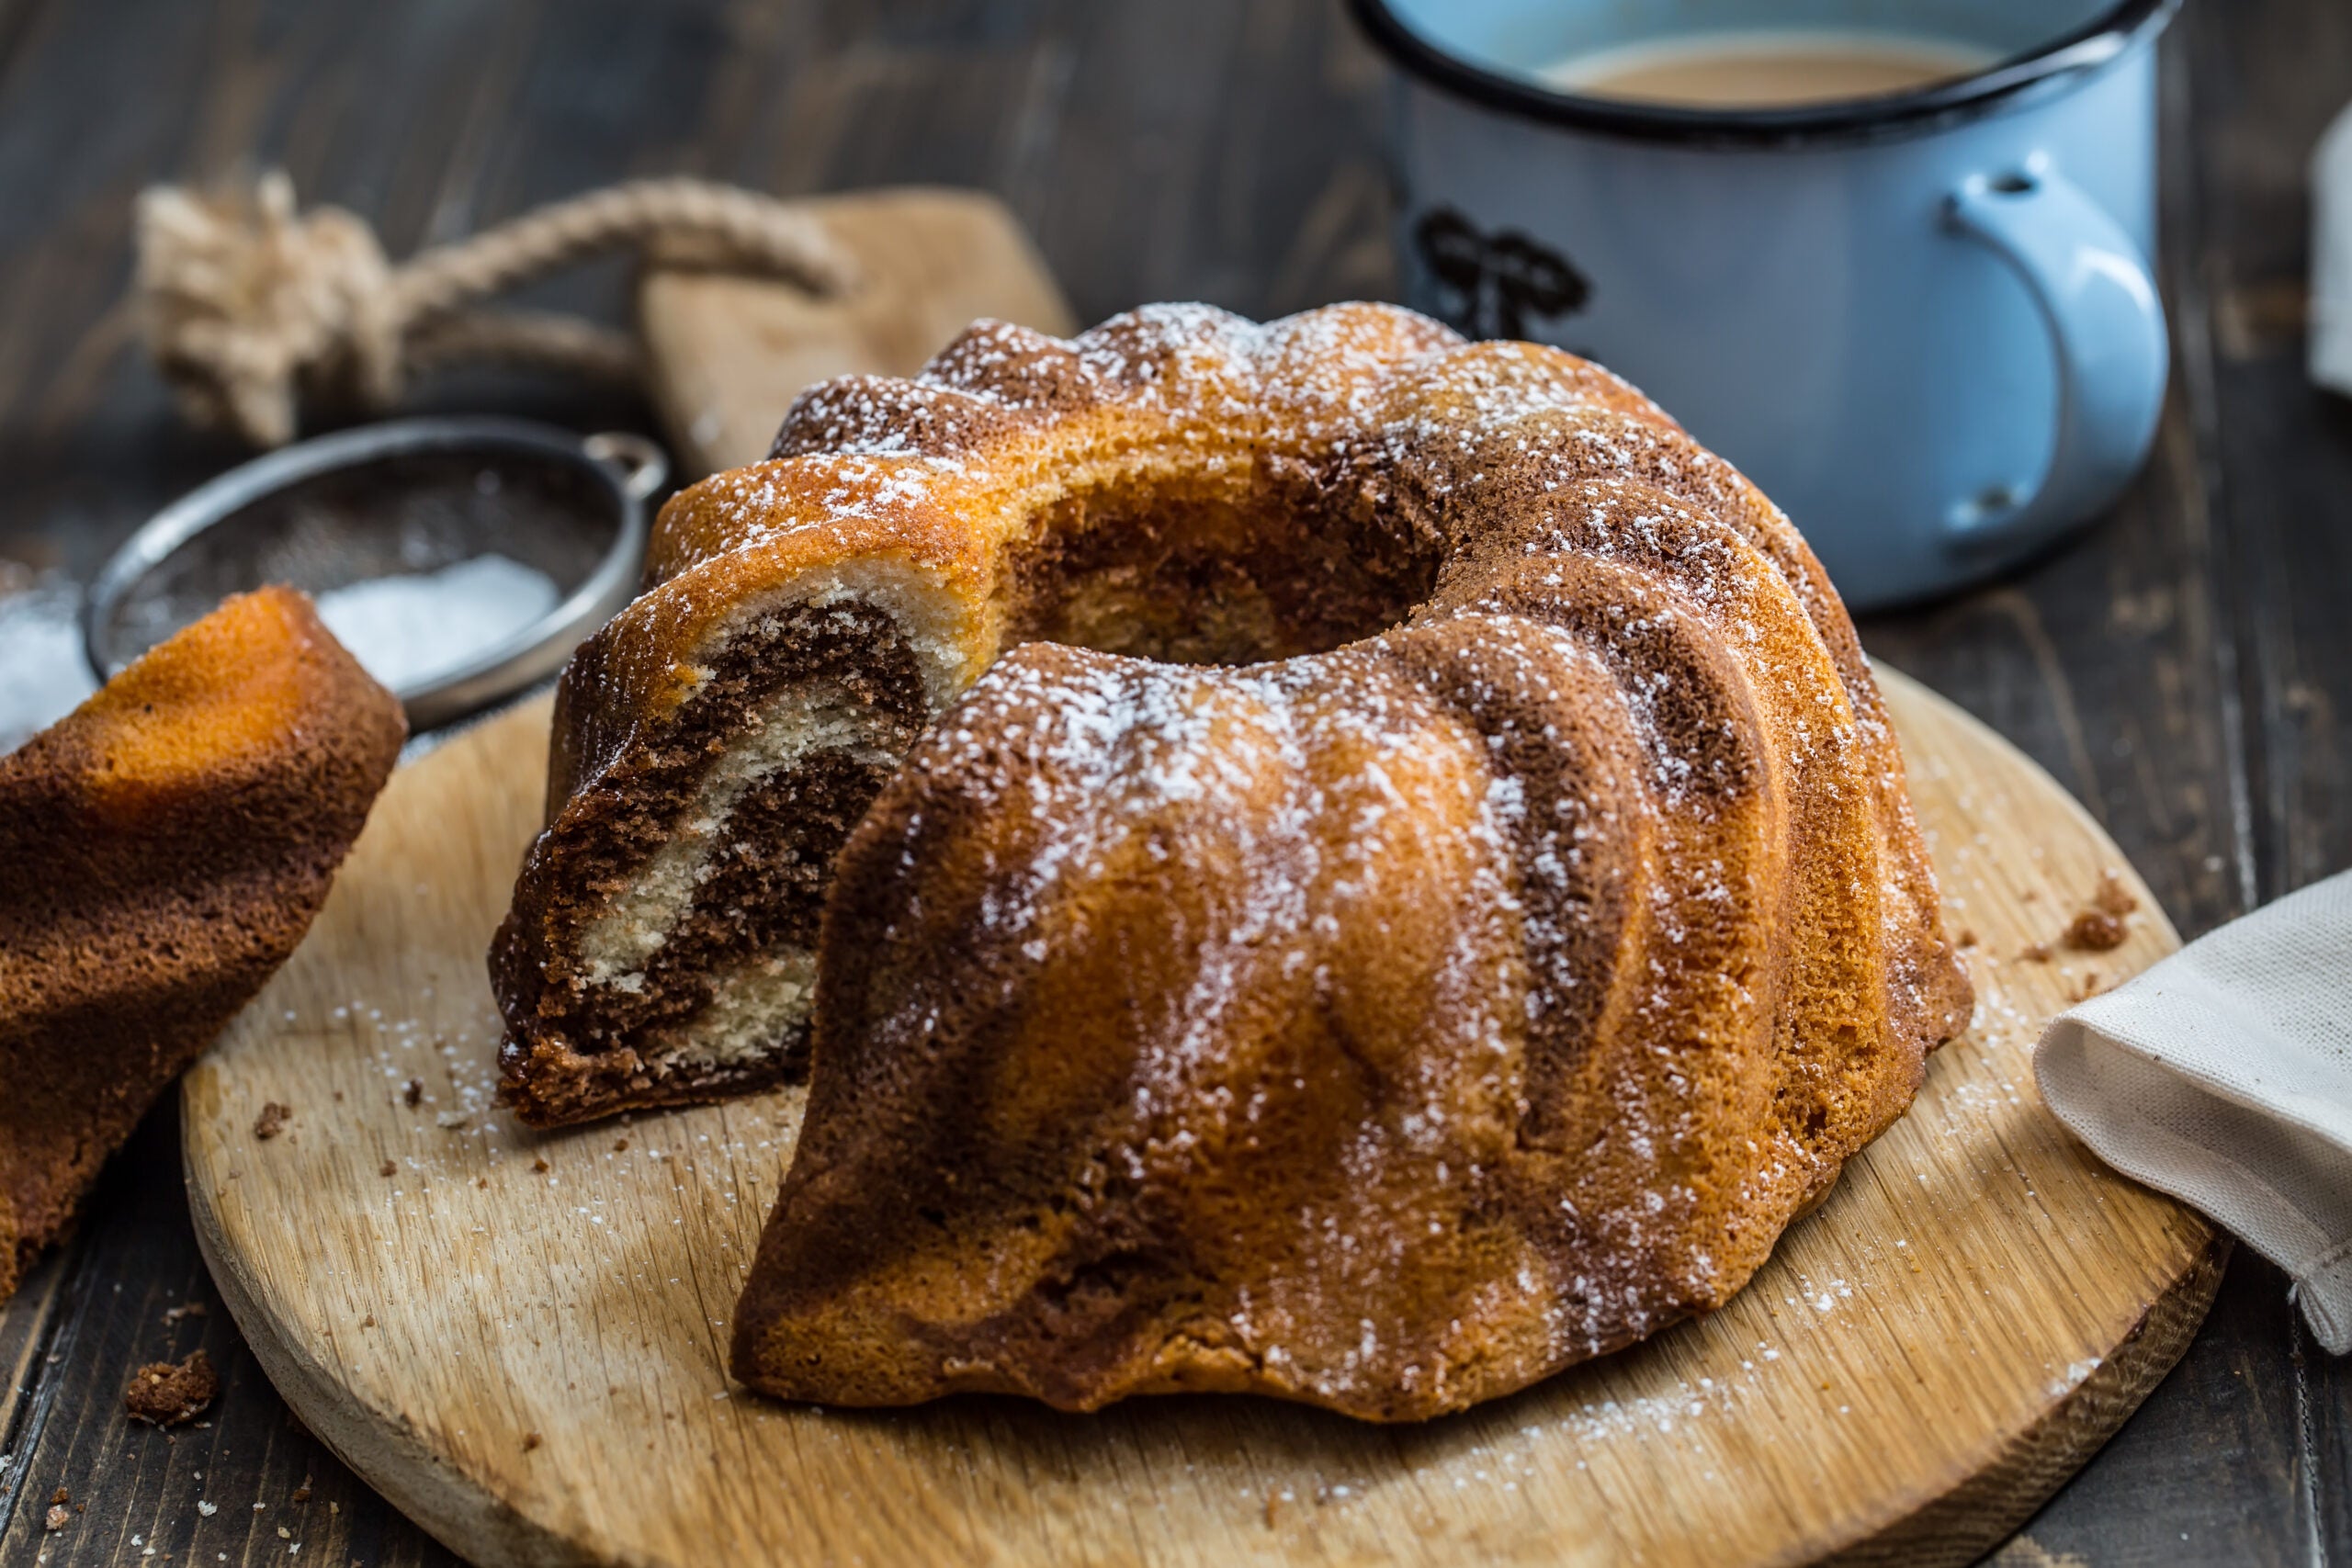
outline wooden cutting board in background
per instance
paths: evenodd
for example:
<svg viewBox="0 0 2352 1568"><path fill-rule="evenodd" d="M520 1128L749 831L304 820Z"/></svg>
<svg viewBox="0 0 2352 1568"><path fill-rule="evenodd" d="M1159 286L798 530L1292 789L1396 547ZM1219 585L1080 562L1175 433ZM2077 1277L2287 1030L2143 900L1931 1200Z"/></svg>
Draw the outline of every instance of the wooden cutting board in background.
<svg viewBox="0 0 2352 1568"><path fill-rule="evenodd" d="M910 375L973 320L989 316L1064 336L1075 329L1069 308L1033 243L1004 203L982 191L910 187L807 198L797 205L822 221L859 264L860 282L840 299L820 299L773 279L693 269L650 269L639 284L638 308L653 398L685 479L760 460L794 396L813 381L848 374Z"/></svg>
<svg viewBox="0 0 2352 1568"><path fill-rule="evenodd" d="M784 1406L731 1385L723 1360L737 1291L799 1127L802 1089L540 1136L490 1105L498 1028L482 957L540 812L548 707L541 700L459 738L394 776L304 946L186 1080L182 1114L191 1212L216 1282L262 1364L297 1414L360 1474L452 1547L482 1563L1639 1563L1967 1562L2011 1529L2119 1426L2186 1348L2215 1290L2228 1242L2193 1213L2100 1167L2039 1104L2028 1055L2043 1021L2091 987L2112 985L2177 945L2145 890L2120 950L2040 957L2122 858L2083 810L2020 753L1944 701L1892 673L1883 677L1925 827L1979 993L1975 1027L1935 1056L1920 1097L1725 1309L1506 1399L1425 1425L1383 1427L1253 1397L1146 1398L1082 1417L1006 1398L960 1398L896 1412ZM259 1142L254 1121L271 1100L294 1109L282 1134Z"/></svg>

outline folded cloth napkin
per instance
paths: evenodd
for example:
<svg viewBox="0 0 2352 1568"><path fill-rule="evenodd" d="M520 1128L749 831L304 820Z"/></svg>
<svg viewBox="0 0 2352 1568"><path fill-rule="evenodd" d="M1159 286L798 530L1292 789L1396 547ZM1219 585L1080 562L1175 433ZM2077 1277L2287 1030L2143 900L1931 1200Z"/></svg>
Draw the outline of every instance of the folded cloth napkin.
<svg viewBox="0 0 2352 1568"><path fill-rule="evenodd" d="M2309 887L2215 931L2115 990L2079 1005L2051 1022L2034 1054L2041 1096L2060 1120L2112 1167L2199 1209L2288 1270L2313 1336L2334 1354L2352 1350L2352 872Z"/></svg>

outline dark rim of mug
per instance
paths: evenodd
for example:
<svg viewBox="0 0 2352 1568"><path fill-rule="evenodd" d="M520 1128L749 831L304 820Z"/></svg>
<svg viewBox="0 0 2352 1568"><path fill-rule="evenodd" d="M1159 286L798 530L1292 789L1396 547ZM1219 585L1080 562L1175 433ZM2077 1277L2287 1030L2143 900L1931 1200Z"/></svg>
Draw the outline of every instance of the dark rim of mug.
<svg viewBox="0 0 2352 1568"><path fill-rule="evenodd" d="M1925 130L1923 123L1971 118L2045 83L2098 70L2128 52L2142 38L2162 29L2182 0L2124 0L2095 20L2026 54L2007 59L1976 73L1912 92L1781 109L1689 109L1577 96L1470 63L1425 39L1397 18L1386 0L1347 0L1359 25L1399 66L1483 105L1571 129L1668 142L1765 145L1819 140L1852 140Z"/></svg>

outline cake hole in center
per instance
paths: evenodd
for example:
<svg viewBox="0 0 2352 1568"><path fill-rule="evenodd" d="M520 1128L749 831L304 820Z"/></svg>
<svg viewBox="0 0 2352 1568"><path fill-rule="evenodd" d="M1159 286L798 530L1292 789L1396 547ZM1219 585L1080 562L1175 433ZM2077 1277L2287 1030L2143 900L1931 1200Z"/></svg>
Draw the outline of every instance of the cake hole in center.
<svg viewBox="0 0 2352 1568"><path fill-rule="evenodd" d="M1104 490L1073 491L1033 520L1031 538L1011 556L1008 646L1043 639L1119 654L1186 664L1240 664L1319 653L1378 633L1400 622L1432 589L1437 561L1433 551L1415 549L1408 536L1336 519L1310 495L1231 494L1204 485L1140 493Z"/></svg>

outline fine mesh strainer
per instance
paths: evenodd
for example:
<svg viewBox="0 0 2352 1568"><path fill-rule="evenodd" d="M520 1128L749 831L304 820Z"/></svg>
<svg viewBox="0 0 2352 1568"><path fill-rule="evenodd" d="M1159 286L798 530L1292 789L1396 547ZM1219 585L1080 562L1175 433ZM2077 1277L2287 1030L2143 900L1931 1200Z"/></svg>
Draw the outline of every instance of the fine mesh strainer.
<svg viewBox="0 0 2352 1568"><path fill-rule="evenodd" d="M110 559L85 600L83 628L89 661L102 681L232 594L275 582L308 592L327 614L338 596L389 582L431 584L489 559L550 602L542 613L522 604L523 625L507 626L518 605L495 584L481 584L491 596L488 640L458 625L445 653L409 651L392 685L415 732L432 728L515 694L557 671L577 644L633 596L647 539L646 502L668 473L661 449L635 434L585 436L527 422L481 417L392 421L301 443L243 465L199 488L153 518ZM437 644L437 628L399 625L402 605L378 606L374 624ZM386 676L362 646L352 651Z"/></svg>

